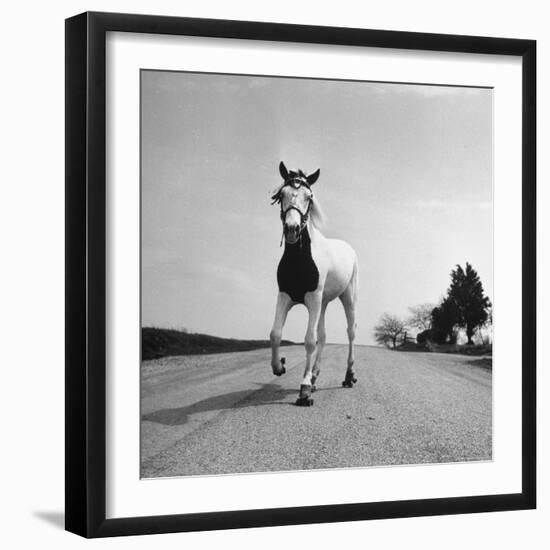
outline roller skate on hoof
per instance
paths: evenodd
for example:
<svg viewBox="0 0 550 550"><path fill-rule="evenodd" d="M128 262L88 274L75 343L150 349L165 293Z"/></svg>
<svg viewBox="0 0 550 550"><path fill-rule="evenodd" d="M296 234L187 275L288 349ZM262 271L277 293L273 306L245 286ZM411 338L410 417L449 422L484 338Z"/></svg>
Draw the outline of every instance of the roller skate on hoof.
<svg viewBox="0 0 550 550"><path fill-rule="evenodd" d="M279 372L275 372L273 373L277 376L281 376L286 373L286 371L285 364L286 360L284 357L280 359L281 365L281 369Z"/></svg>
<svg viewBox="0 0 550 550"><path fill-rule="evenodd" d="M299 396L296 401L296 406L303 406L308 407L313 405L314 401L311 397L312 386L308 385L300 385L300 392Z"/></svg>
<svg viewBox="0 0 550 550"><path fill-rule="evenodd" d="M298 397L295 404L298 406L308 407L313 406L314 402L313 398L309 397Z"/></svg>
<svg viewBox="0 0 550 550"><path fill-rule="evenodd" d="M344 381L342 382L342 386L345 388L352 388L353 386L357 381L357 379L353 373L346 373L346 377Z"/></svg>

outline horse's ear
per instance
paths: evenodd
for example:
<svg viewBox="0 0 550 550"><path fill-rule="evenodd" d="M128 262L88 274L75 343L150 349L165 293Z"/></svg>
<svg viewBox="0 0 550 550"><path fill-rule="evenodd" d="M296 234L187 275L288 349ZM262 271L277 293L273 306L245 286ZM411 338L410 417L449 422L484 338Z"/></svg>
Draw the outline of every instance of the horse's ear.
<svg viewBox="0 0 550 550"><path fill-rule="evenodd" d="M320 169L317 169L316 171L311 174L306 178L308 183L310 186L314 184L318 179L320 175Z"/></svg>
<svg viewBox="0 0 550 550"><path fill-rule="evenodd" d="M288 179L288 171L282 160L279 165L279 170L282 177L285 181Z"/></svg>

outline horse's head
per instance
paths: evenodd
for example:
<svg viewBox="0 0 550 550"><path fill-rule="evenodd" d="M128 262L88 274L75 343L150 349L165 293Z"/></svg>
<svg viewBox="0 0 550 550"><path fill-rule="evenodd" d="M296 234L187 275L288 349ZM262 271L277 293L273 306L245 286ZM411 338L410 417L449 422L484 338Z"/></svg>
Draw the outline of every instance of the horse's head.
<svg viewBox="0 0 550 550"><path fill-rule="evenodd" d="M286 241L290 244L296 243L302 231L306 227L313 199L313 194L310 187L316 182L320 174L319 169L307 176L302 170L294 171L288 171L282 160L278 168L284 181L282 185L278 188L272 197L273 203L271 204L279 203L281 210L281 220L283 224L283 231Z"/></svg>

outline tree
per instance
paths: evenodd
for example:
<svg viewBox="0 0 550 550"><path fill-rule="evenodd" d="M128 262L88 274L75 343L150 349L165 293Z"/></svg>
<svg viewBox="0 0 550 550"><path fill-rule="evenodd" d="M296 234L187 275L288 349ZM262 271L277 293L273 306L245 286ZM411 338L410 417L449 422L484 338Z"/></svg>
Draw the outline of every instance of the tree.
<svg viewBox="0 0 550 550"><path fill-rule="evenodd" d="M485 296L482 284L478 274L467 261L465 270L459 264L451 273L451 283L446 300L450 302L456 315L456 324L460 327L465 328L468 340L468 344L473 344L472 338L477 328L481 326L487 321L489 309L491 305L489 298Z"/></svg>
<svg viewBox="0 0 550 550"><path fill-rule="evenodd" d="M409 308L410 313L410 317L408 319L407 324L411 327L418 329L420 331L424 331L428 330L432 328L432 312L434 308L434 304L428 303L417 305Z"/></svg>
<svg viewBox="0 0 550 550"><path fill-rule="evenodd" d="M486 321L479 327L477 335L482 345L492 345L493 321L493 309L492 305L487 309L488 316Z"/></svg>
<svg viewBox="0 0 550 550"><path fill-rule="evenodd" d="M397 317L387 313L384 313L381 317L377 326L375 326L375 339L379 344L388 345L390 342L395 350L398 338L406 331L406 325L402 320Z"/></svg>
<svg viewBox="0 0 550 550"><path fill-rule="evenodd" d="M445 343L448 338L450 343L456 343L456 338L455 327L459 322L459 318L458 309L454 301L451 297L448 296L443 299L441 304L432 310L432 332L431 336L436 343Z"/></svg>

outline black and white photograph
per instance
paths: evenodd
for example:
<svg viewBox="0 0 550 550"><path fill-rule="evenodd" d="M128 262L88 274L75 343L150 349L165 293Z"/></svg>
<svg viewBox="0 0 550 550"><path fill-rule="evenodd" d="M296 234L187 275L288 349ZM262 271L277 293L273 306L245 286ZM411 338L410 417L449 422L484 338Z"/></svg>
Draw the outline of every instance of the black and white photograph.
<svg viewBox="0 0 550 550"><path fill-rule="evenodd" d="M550 147L550 37L544 3L529 0L513 6L493 0L444 4L435 0L368 2L174 0L28 2L6 3L2 41L2 132L5 153L2 210L2 488L3 548L86 550L99 538L103 549L333 550L345 546L411 550L544 549L548 540L550 476L540 475L549 460L550 346L544 345L550 302L545 286L550 270L550 163L545 153Z"/></svg>
<svg viewBox="0 0 550 550"><path fill-rule="evenodd" d="M141 251L140 478L176 477L481 462L493 460L493 311L499 312L493 296L493 91L490 87L446 86L423 82L379 82L141 69L140 75Z"/></svg>

